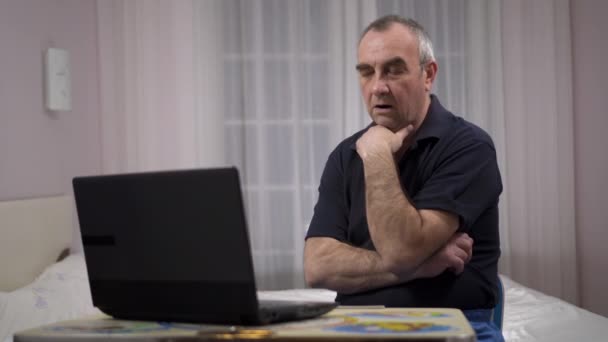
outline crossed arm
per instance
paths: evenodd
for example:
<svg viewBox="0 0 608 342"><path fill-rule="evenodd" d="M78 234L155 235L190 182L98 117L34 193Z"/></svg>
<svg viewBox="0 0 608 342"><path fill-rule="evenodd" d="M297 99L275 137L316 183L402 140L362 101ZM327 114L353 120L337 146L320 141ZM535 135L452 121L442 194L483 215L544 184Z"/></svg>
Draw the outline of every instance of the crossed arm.
<svg viewBox="0 0 608 342"><path fill-rule="evenodd" d="M467 234L456 234L439 250L426 260L420 266L409 272L395 273L388 270L383 264L378 252L355 247L331 238L321 237L309 238L306 242L304 253L306 281L310 287L325 288L348 294L406 282L414 279L434 277L448 269L457 274L462 272L466 263L470 261L473 241Z"/></svg>
<svg viewBox="0 0 608 342"><path fill-rule="evenodd" d="M381 126L373 126L357 141L357 151L363 161L366 189L366 213L370 235L376 250L368 250L352 246L332 238L313 237L306 240L304 255L305 277L309 286L327 288L344 293L352 293L405 282L418 278L433 277L448 269L456 273L462 272L465 263L470 260L473 241L465 234L455 234L458 227L458 217L453 214L437 210L416 210L402 189L393 156L408 147L402 145L411 131L411 126L395 133Z"/></svg>

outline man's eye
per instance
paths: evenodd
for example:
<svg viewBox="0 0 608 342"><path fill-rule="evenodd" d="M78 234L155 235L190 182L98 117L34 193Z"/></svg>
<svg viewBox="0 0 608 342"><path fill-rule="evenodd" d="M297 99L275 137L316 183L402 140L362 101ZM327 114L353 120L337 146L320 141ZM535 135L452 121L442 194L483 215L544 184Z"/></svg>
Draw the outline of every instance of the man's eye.
<svg viewBox="0 0 608 342"><path fill-rule="evenodd" d="M394 66L388 68L388 73L392 75L399 75L404 73L406 69L400 66Z"/></svg>
<svg viewBox="0 0 608 342"><path fill-rule="evenodd" d="M369 77L373 75L373 70L369 69L363 69L359 70L359 75L362 77Z"/></svg>

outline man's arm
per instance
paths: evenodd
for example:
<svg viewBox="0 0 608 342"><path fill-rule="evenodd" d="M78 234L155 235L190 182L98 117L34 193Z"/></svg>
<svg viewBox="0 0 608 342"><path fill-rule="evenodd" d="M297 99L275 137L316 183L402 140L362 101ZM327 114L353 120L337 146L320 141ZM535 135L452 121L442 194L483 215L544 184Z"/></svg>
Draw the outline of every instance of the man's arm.
<svg viewBox="0 0 608 342"><path fill-rule="evenodd" d="M421 264L449 241L458 228L458 217L454 214L438 210L417 210L405 194L399 179L396 165L393 156L408 147L403 145L413 128L409 126L395 133L382 126L373 126L357 142L357 150L363 162L366 192L366 211L368 224L371 237L384 269L394 274L411 274Z"/></svg>
<svg viewBox="0 0 608 342"><path fill-rule="evenodd" d="M326 288L344 293L354 293L371 289L395 284L405 280L393 273L386 271L377 252L352 246L334 239L325 237L313 237L306 240L304 251L304 260L305 278L308 285L317 288Z"/></svg>
<svg viewBox="0 0 608 342"><path fill-rule="evenodd" d="M459 275L464 269L464 265L471 259L473 241L467 234L461 233L455 235L438 251L413 272L405 274L396 274L386 270L377 252L351 246L332 238L320 237L313 237L306 240L304 255L304 265L306 282L310 287L325 288L349 294L405 282L415 279L434 277L447 270Z"/></svg>

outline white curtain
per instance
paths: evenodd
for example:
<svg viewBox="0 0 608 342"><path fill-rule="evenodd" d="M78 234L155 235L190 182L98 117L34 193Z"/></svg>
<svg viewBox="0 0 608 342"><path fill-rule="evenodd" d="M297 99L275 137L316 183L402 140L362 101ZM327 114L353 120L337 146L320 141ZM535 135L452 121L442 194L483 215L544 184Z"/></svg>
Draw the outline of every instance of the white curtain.
<svg viewBox="0 0 608 342"><path fill-rule="evenodd" d="M501 30L503 65L505 144L504 149L507 162L502 171L508 194L508 226L503 229L508 248L505 252L508 267L504 271L520 282L578 304L578 282L576 270L573 135L572 73L569 2L565 0L553 0L532 1L518 0L501 2L502 23Z"/></svg>
<svg viewBox="0 0 608 342"><path fill-rule="evenodd" d="M206 41L210 44L217 44L214 32L206 32L192 26L196 22L205 21L217 26L213 8L218 5L215 1L199 2L208 5L210 11L193 16L194 5L191 0L136 1L105 0L97 2L100 90L100 103L102 138L102 167L104 172L122 172L224 165L223 136L223 117L218 93L217 84L222 78L218 71L222 65L221 56L213 55L215 50L198 48L197 42Z"/></svg>
<svg viewBox="0 0 608 342"><path fill-rule="evenodd" d="M355 69L358 34L375 17L391 12L414 18L426 27L433 39L440 68L434 91L449 109L486 129L495 140L505 189L500 202L502 247L501 272L533 287L576 303L577 293L575 273L571 88L568 1L430 0L379 0L375 1L319 0L288 1L280 0L187 1L98 1L104 170L111 171L235 164L240 168L244 189L258 285L261 289L303 287L302 266L303 238L316 200L318 181L327 156L339 141L370 122L360 99Z"/></svg>

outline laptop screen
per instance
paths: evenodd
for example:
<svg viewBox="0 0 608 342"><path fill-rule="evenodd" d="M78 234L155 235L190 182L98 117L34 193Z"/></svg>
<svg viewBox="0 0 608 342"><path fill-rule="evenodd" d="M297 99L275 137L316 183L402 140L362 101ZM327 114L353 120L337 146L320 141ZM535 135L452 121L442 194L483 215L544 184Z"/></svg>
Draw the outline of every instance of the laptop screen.
<svg viewBox="0 0 608 342"><path fill-rule="evenodd" d="M74 188L89 275L92 279L145 281L156 280L170 281L253 282L254 276L238 174L235 168L186 170L83 177L74 178Z"/></svg>

